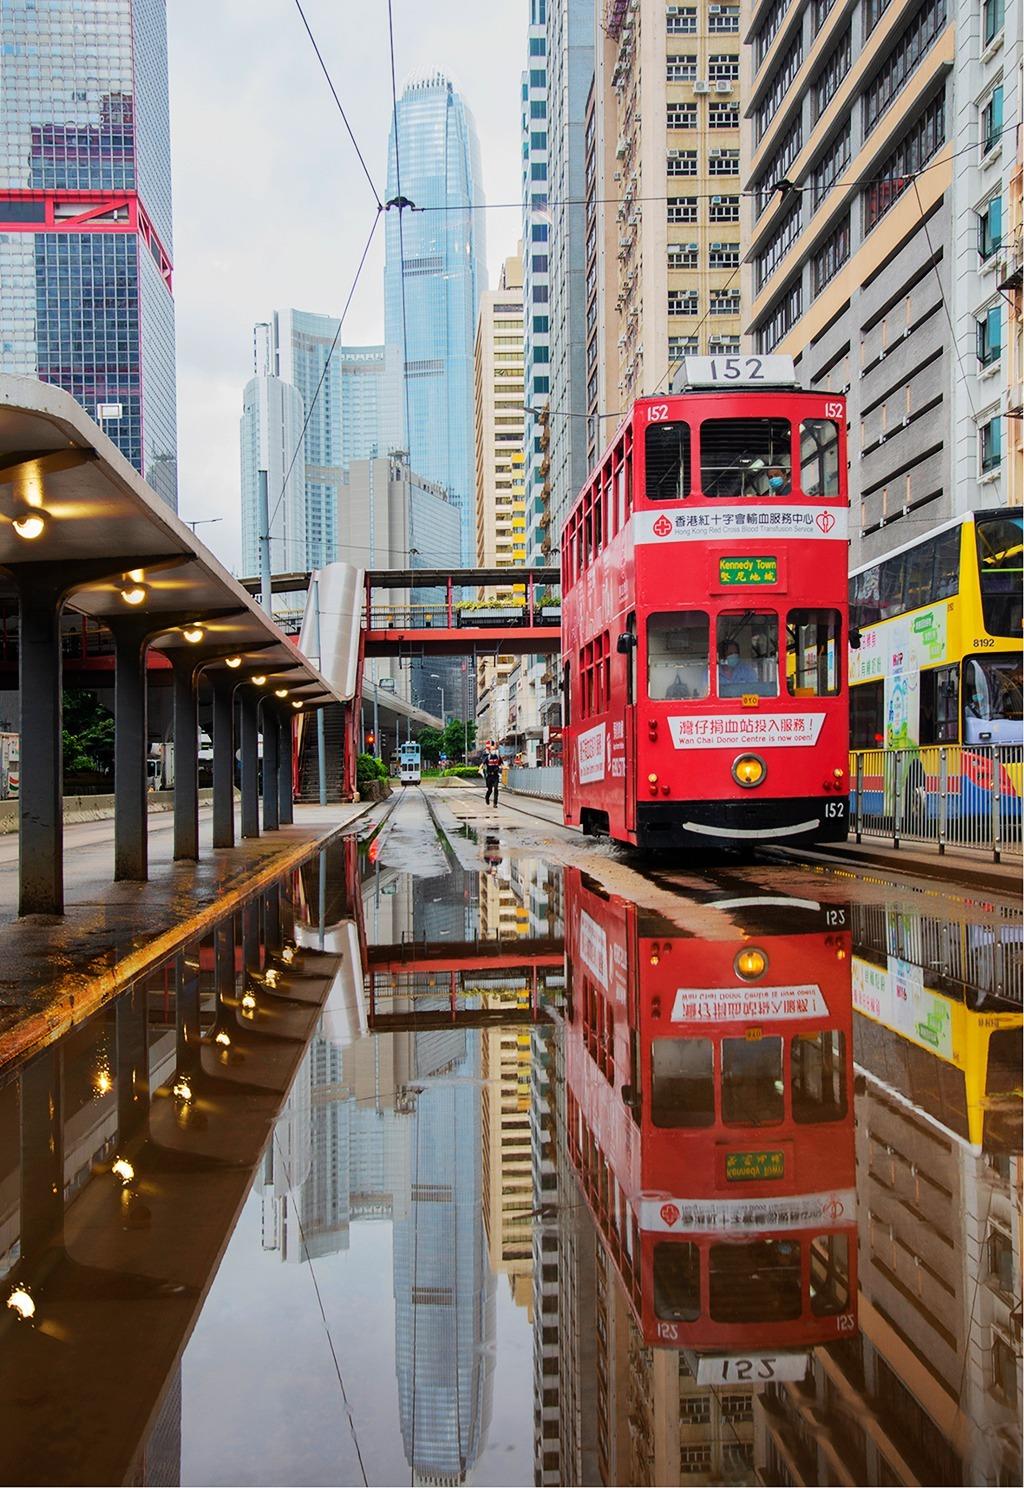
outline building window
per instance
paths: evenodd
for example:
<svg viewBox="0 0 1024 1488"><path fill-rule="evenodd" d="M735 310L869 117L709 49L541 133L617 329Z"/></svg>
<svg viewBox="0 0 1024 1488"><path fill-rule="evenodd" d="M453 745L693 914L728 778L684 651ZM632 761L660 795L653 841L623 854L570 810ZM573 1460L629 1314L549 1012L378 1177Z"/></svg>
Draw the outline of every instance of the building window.
<svg viewBox="0 0 1024 1488"><path fill-rule="evenodd" d="M734 315L739 313L740 305L740 291L736 289L713 289L710 293L710 315Z"/></svg>
<svg viewBox="0 0 1024 1488"><path fill-rule="evenodd" d="M815 253L812 260L812 270L813 292L816 297L826 285L847 261L850 255L850 220L848 212L839 224Z"/></svg>
<svg viewBox="0 0 1024 1488"><path fill-rule="evenodd" d="M533 381L533 390L535 395L540 394L547 394L549 391L549 379L546 375L542 377L535 377Z"/></svg>
<svg viewBox="0 0 1024 1488"><path fill-rule="evenodd" d="M668 5L666 12L666 29L668 34L695 34L697 30L697 12L695 7L687 7L676 5Z"/></svg>
<svg viewBox="0 0 1024 1488"><path fill-rule="evenodd" d="M547 273L549 264L549 256L545 254L534 254L532 257L532 271L535 273Z"/></svg>
<svg viewBox="0 0 1024 1488"><path fill-rule="evenodd" d="M977 322L977 358L982 367L987 367L999 360L1002 348L1001 340L1002 320L1000 307L994 306L984 312Z"/></svg>
<svg viewBox="0 0 1024 1488"><path fill-rule="evenodd" d="M546 131L533 131L530 135L530 148L533 150L547 150L548 138Z"/></svg>
<svg viewBox="0 0 1024 1488"><path fill-rule="evenodd" d="M740 348L740 335L721 335L716 333L709 338L708 347L708 354L713 356L722 355L729 355L738 353Z"/></svg>
<svg viewBox="0 0 1024 1488"><path fill-rule="evenodd" d="M849 26L828 58L812 89L812 110L815 121L819 118L835 94L850 68L852 55L851 42L851 32Z"/></svg>
<svg viewBox="0 0 1024 1488"><path fill-rule="evenodd" d="M531 240L534 242L548 242L549 229L548 224L544 223L533 224L531 228Z"/></svg>
<svg viewBox="0 0 1024 1488"><path fill-rule="evenodd" d="M899 38L876 77L866 90L863 101L863 126L865 137L869 134L883 114L901 91L932 44L944 28L946 20L946 0L925 0Z"/></svg>
<svg viewBox="0 0 1024 1488"><path fill-rule="evenodd" d="M1001 229L1002 207L1001 197L997 196L986 203L978 214L979 225L978 234L978 251L983 261L989 258L1001 247Z"/></svg>
<svg viewBox="0 0 1024 1488"><path fill-rule="evenodd" d="M532 88L545 88L547 83L546 72L544 69L531 69L529 72L529 86Z"/></svg>
<svg viewBox="0 0 1024 1488"><path fill-rule="evenodd" d="M530 177L532 181L546 181L548 173L546 162L532 162L530 170Z"/></svg>
<svg viewBox="0 0 1024 1488"><path fill-rule="evenodd" d="M739 56L727 54L711 54L709 58L708 71L709 81L737 81L739 76Z"/></svg>
<svg viewBox="0 0 1024 1488"><path fill-rule="evenodd" d="M756 287L758 294L780 264L799 235L801 222L801 203L799 197L777 228L766 248L755 260L755 273Z"/></svg>
<svg viewBox="0 0 1024 1488"><path fill-rule="evenodd" d="M739 149L716 148L709 151L708 166L709 175L739 175Z"/></svg>
<svg viewBox="0 0 1024 1488"><path fill-rule="evenodd" d="M811 172L811 190L812 212L817 209L850 161L851 135L849 120L841 133L837 136L828 150Z"/></svg>
<svg viewBox="0 0 1024 1488"><path fill-rule="evenodd" d="M712 196L710 199L709 220L713 222L739 221L739 196Z"/></svg>
<svg viewBox="0 0 1024 1488"><path fill-rule="evenodd" d="M739 6L730 4L720 4L716 6L710 6L708 14L708 30L710 34L734 34L739 32Z"/></svg>
<svg viewBox="0 0 1024 1488"><path fill-rule="evenodd" d="M667 161L667 172L669 176L697 175L697 150L669 150Z"/></svg>
<svg viewBox="0 0 1024 1488"><path fill-rule="evenodd" d="M709 246L709 267L715 269L738 268L740 263L739 243L730 243L712 242Z"/></svg>
<svg viewBox="0 0 1024 1488"><path fill-rule="evenodd" d="M667 128L672 129L696 129L698 122L698 111L696 103L670 103L667 107Z"/></svg>
<svg viewBox="0 0 1024 1488"><path fill-rule="evenodd" d="M1003 130L1004 120L1004 88L1000 85L994 89L981 110L982 154L988 154L999 142Z"/></svg>
<svg viewBox="0 0 1024 1488"><path fill-rule="evenodd" d="M546 101L542 100L535 100L530 102L530 117L535 120L546 118Z"/></svg>
<svg viewBox="0 0 1024 1488"><path fill-rule="evenodd" d="M667 203L667 220L674 223L691 222L696 222L698 202L696 197L669 197Z"/></svg>
<svg viewBox="0 0 1024 1488"><path fill-rule="evenodd" d="M548 303L549 295L549 289L547 285L532 285L532 299L534 304L544 304Z"/></svg>
<svg viewBox="0 0 1024 1488"><path fill-rule="evenodd" d="M695 54L668 54L666 64L666 76L668 82L681 81L695 81L697 77L697 58Z"/></svg>
<svg viewBox="0 0 1024 1488"><path fill-rule="evenodd" d="M668 340L668 354L670 359L677 360L684 357L697 354L699 344L697 336L670 336Z"/></svg>
<svg viewBox="0 0 1024 1488"><path fill-rule="evenodd" d="M864 39L866 40L871 33L881 17L888 8L891 0L865 0L863 11Z"/></svg>
<svg viewBox="0 0 1024 1488"><path fill-rule="evenodd" d="M944 95L940 94L926 110L918 123L883 163L877 178L863 191L865 235L876 225L913 181L914 175L940 148L945 138L945 120Z"/></svg>
<svg viewBox="0 0 1024 1488"><path fill-rule="evenodd" d="M763 354L770 352L780 343L802 314L802 292L800 280L796 279L782 294L758 329L756 337L758 351Z"/></svg>
<svg viewBox="0 0 1024 1488"><path fill-rule="evenodd" d="M668 268L673 269L690 269L699 267L698 250L698 243L677 243L668 245L667 254Z"/></svg>
<svg viewBox="0 0 1024 1488"><path fill-rule="evenodd" d="M694 316L698 314L698 294L696 290L668 290L668 315L673 316Z"/></svg>
<svg viewBox="0 0 1024 1488"><path fill-rule="evenodd" d="M532 319L533 334L547 334L549 331L549 317L545 315L535 315Z"/></svg>
<svg viewBox="0 0 1024 1488"><path fill-rule="evenodd" d="M708 116L708 129L733 129L739 127L739 104L731 102L719 102L715 101L709 103Z"/></svg>
<svg viewBox="0 0 1024 1488"><path fill-rule="evenodd" d="M997 469L1002 461L1002 420L998 415L982 425L979 432L980 446L980 460L982 473L987 473Z"/></svg>
<svg viewBox="0 0 1024 1488"><path fill-rule="evenodd" d="M779 147L768 166L762 174L757 185L755 203L757 216L760 217L772 201L780 181L786 178L788 170L800 152L803 142L801 119L799 115L783 137Z"/></svg>
<svg viewBox="0 0 1024 1488"><path fill-rule="evenodd" d="M755 69L760 67L780 27L789 7L790 0L774 0L767 14L765 21L754 39L755 57Z"/></svg>
<svg viewBox="0 0 1024 1488"><path fill-rule="evenodd" d="M768 90L755 112L755 135L758 142L762 139L781 103L788 93L802 62L802 36L798 34L780 60Z"/></svg>
<svg viewBox="0 0 1024 1488"><path fill-rule="evenodd" d="M544 37L531 37L529 41L529 55L535 57L541 57L545 56L546 46L546 41Z"/></svg>
<svg viewBox="0 0 1024 1488"><path fill-rule="evenodd" d="M1002 29L1004 24L1005 0L984 0L982 9L983 21L983 37L984 45L988 46Z"/></svg>
<svg viewBox="0 0 1024 1488"><path fill-rule="evenodd" d="M812 0L812 28L815 35L819 34L827 17L833 7L835 0Z"/></svg>

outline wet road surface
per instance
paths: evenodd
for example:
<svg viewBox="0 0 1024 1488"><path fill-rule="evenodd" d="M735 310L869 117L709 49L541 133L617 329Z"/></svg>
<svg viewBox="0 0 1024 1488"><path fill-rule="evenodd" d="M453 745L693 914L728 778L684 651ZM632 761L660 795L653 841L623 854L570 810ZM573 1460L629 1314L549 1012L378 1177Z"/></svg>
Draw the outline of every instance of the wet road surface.
<svg viewBox="0 0 1024 1488"><path fill-rule="evenodd" d="M465 792L409 791L250 900L0 1084L0 1483L1000 1483L1020 1480L1021 918L1016 904L958 886L889 881L880 871L774 862L652 867Z"/></svg>

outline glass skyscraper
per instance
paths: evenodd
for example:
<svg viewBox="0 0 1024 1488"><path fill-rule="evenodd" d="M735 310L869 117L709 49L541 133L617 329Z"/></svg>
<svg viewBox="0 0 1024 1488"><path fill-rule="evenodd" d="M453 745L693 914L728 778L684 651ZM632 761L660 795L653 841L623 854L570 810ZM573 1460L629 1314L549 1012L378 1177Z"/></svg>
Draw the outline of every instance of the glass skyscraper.
<svg viewBox="0 0 1024 1488"><path fill-rule="evenodd" d="M0 7L0 263L0 368L59 385L76 398L104 428L122 452L171 505L177 505L176 411L170 156L165 0L114 0L85 4L56 0L4 0Z"/></svg>
<svg viewBox="0 0 1024 1488"><path fill-rule="evenodd" d="M447 77L438 73L408 83L397 106L397 141L394 126L389 139L387 199L401 195L421 210L405 211L389 210L386 223L385 334L388 355L403 371L400 414L412 468L422 477L444 486L460 513L461 551L452 555L452 564L472 565L475 554L473 359L478 296L486 284L483 213L469 208L483 198L477 131L468 107Z"/></svg>

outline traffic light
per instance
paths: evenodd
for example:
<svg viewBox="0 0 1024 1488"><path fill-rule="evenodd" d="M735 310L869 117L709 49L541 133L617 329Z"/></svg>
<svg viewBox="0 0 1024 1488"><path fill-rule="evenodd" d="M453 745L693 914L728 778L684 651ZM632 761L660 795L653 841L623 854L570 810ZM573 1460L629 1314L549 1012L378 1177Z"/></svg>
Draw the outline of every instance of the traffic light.
<svg viewBox="0 0 1024 1488"><path fill-rule="evenodd" d="M366 733L366 747L372 749L376 741L375 733L372 730Z"/></svg>

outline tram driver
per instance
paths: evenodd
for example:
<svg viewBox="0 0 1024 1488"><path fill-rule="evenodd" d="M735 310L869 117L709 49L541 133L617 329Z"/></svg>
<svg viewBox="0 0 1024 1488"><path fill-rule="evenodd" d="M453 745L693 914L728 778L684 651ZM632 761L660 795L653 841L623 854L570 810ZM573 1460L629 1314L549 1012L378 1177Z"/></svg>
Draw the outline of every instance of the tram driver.
<svg viewBox="0 0 1024 1488"><path fill-rule="evenodd" d="M734 640L723 643L719 655L718 682L718 692L720 697L739 697L746 693L754 693L760 695L763 691L761 678L753 661L742 657L738 643Z"/></svg>

